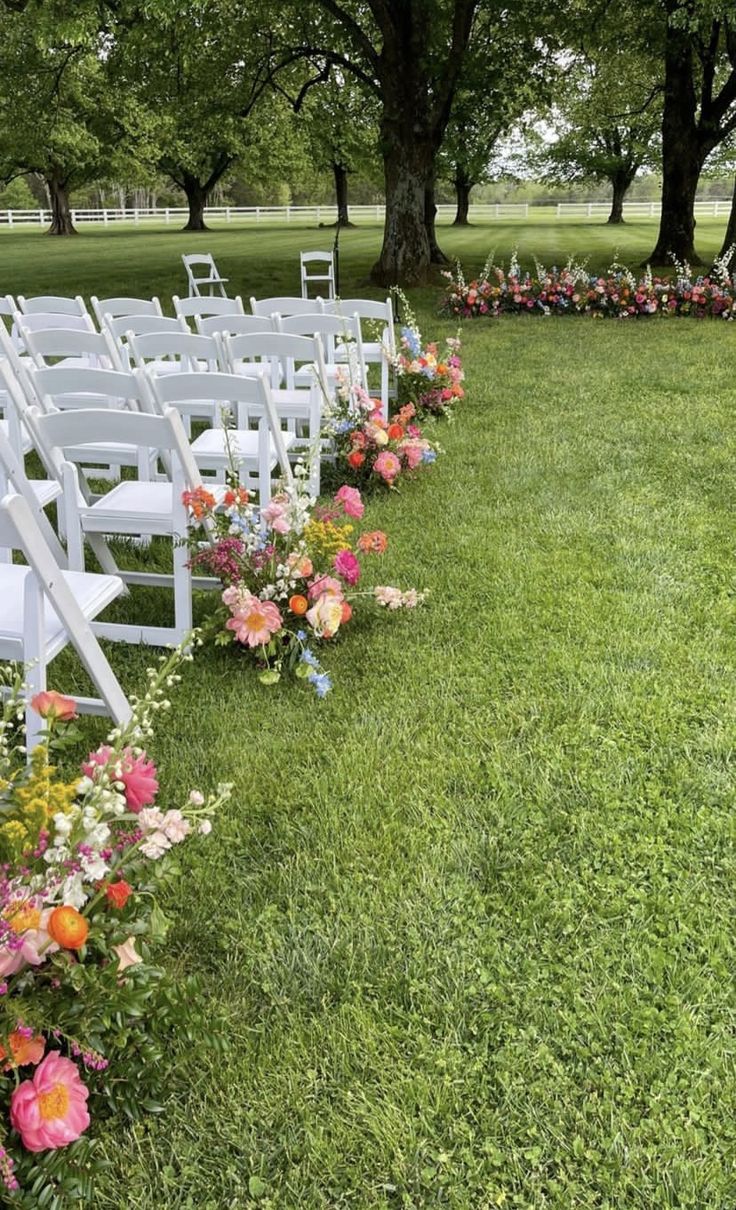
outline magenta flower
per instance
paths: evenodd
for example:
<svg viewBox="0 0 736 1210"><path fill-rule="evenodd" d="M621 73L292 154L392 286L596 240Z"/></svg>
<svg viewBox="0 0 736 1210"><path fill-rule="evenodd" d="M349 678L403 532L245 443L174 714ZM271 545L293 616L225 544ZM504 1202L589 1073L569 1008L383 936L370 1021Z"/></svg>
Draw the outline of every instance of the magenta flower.
<svg viewBox="0 0 736 1210"><path fill-rule="evenodd" d="M359 561L351 549L347 548L338 552L334 560L333 566L336 571L349 585L354 586L359 580L361 571Z"/></svg>
<svg viewBox="0 0 736 1210"><path fill-rule="evenodd" d="M97 751L90 754L87 761L82 766L82 773L94 780L97 768L103 768L107 770L112 780L122 783L124 796L129 810L136 813L155 800L159 787L156 775L157 771L153 762L149 760L145 751L137 756L130 747L125 749L116 763L111 764L112 749L104 744Z"/></svg>
<svg viewBox="0 0 736 1210"><path fill-rule="evenodd" d="M88 1090L80 1078L76 1065L57 1051L51 1051L37 1067L32 1079L23 1081L12 1092L10 1104L10 1122L20 1135L23 1146L29 1151L36 1152L63 1147L79 1138L91 1123L87 1107Z"/></svg>

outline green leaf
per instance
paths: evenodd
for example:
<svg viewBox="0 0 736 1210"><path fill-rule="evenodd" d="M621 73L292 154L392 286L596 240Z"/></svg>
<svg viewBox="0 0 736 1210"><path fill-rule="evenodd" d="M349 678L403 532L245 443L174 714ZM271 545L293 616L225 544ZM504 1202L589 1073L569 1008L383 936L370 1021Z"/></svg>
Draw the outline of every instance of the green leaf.
<svg viewBox="0 0 736 1210"><path fill-rule="evenodd" d="M252 1175L249 1179L248 1186L249 1194L255 1198L261 1198L267 1191L267 1186L261 1178L256 1175Z"/></svg>

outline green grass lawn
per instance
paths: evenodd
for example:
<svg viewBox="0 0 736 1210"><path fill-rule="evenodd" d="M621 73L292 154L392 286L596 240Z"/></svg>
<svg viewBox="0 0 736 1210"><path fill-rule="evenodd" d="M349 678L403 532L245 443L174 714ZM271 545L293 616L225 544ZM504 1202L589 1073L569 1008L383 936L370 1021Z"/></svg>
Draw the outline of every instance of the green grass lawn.
<svg viewBox="0 0 736 1210"><path fill-rule="evenodd" d="M336 687L320 704L303 685L260 686L233 653L207 651L186 674L154 753L172 802L191 787L232 779L236 795L210 838L189 843L184 877L166 907L174 919L169 961L204 975L230 1047L224 1059L193 1049L163 1115L132 1129L115 1120L103 1132L109 1162L95 1206L203 1210L258 1206L281 1210L489 1210L498 1206L562 1210L732 1210L736 1202L736 1007L734 745L736 737L735 328L719 321L609 321L521 318L469 323L463 330L468 394L454 424L441 430L446 455L419 484L371 504L369 526L386 528L392 541L379 579L431 590L428 605L415 615L356 620L324 658ZM98 233L65 243L16 234L0 239L3 290L169 294L182 285L177 258L190 236ZM612 233L603 226L507 224L442 237L471 263L515 243L549 260L573 250L604 262L616 239L638 258L653 243L651 224ZM205 241L243 292L295 289L297 250L318 232L215 233ZM347 235L346 274L355 285L376 250L376 231ZM151 652L116 647L111 655L125 685L140 689ZM414 295L427 336L454 330L433 317L436 292ZM716 251L721 230L703 225L702 250Z"/></svg>

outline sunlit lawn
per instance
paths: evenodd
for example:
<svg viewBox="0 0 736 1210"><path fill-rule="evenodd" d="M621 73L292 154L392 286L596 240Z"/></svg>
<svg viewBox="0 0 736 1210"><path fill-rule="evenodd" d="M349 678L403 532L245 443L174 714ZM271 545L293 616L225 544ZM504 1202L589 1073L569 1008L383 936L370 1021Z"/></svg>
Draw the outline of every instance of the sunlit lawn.
<svg viewBox="0 0 736 1210"><path fill-rule="evenodd" d="M229 1045L226 1059L184 1048L165 1115L133 1129L111 1121L104 1134L111 1167L99 1190L98 1207L223 1209L229 1207L486 1210L491 1207L733 1210L736 1200L734 739L736 726L734 435L736 330L718 321L604 321L518 318L464 328L468 399L440 436L447 454L420 483L372 504L368 520L391 535L380 579L431 590L420 614L356 621L325 657L335 691L318 704L304 685L260 686L230 651L206 652L188 672L154 751L171 797L225 778L236 782L235 798L210 838L190 845L183 879L167 905L175 920L169 961L203 973ZM176 234L96 234L65 243L28 235L0 237L3 290L158 294L184 289L177 257L193 240ZM616 242L640 260L654 240L651 223L613 233L603 226L505 224L442 237L471 264L513 246L558 261L570 250L605 265ZM244 295L297 289L297 250L325 241L318 232L216 232L203 240ZM346 236L345 278L355 289L376 248L376 230ZM111 653L124 684L139 689L151 653L117 647ZM427 335L453 330L435 319L436 291L415 296ZM721 227L702 225L701 247L716 252Z"/></svg>

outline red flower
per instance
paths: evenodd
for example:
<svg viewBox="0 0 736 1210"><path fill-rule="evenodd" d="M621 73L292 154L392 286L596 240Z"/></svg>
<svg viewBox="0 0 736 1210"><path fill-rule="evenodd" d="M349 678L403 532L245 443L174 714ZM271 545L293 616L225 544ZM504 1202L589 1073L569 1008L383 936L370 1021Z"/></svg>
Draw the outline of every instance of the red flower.
<svg viewBox="0 0 736 1210"><path fill-rule="evenodd" d="M132 893L133 889L125 880L121 879L115 883L109 884L106 889L106 897L109 904L116 909L122 910L126 905L128 899Z"/></svg>
<svg viewBox="0 0 736 1210"><path fill-rule="evenodd" d="M365 455L358 450L354 450L348 455L347 460L350 466L357 470L365 461Z"/></svg>

